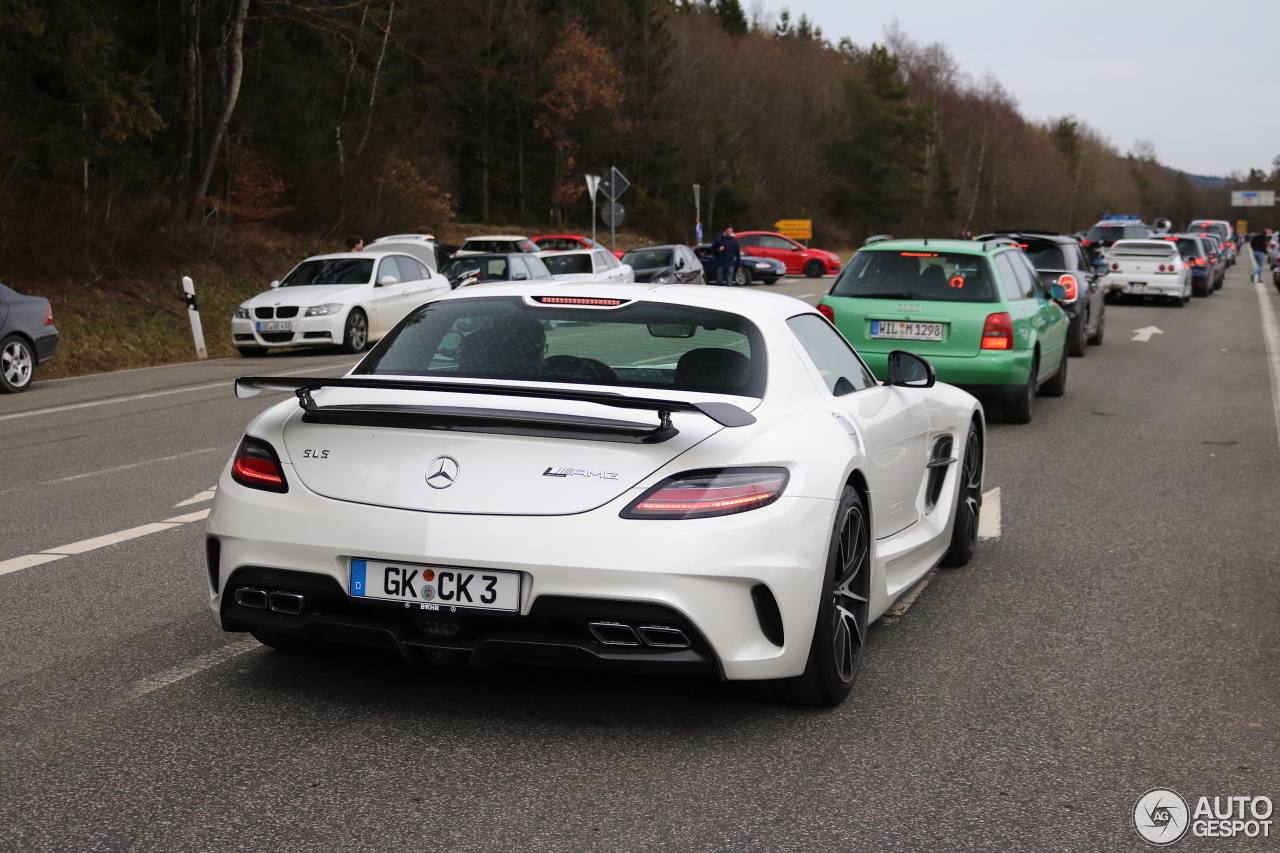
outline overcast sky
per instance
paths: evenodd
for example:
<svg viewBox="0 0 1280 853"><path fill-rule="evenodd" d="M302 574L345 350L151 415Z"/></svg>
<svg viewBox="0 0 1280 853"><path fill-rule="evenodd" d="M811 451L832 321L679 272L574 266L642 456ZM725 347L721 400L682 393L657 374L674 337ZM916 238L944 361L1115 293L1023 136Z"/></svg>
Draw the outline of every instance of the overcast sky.
<svg viewBox="0 0 1280 853"><path fill-rule="evenodd" d="M908 37L923 44L943 42L964 72L978 79L990 72L1015 96L1024 115L1037 121L1073 113L1127 153L1139 139L1153 142L1160 162L1191 173L1218 176L1255 167L1270 170L1273 158L1280 154L1280 3L1275 0L1055 0L899 0L893 3L862 0L755 0L742 6L774 16L784 7L790 8L794 19L806 12L832 44L846 35L862 47L883 39L884 28L896 18Z"/></svg>

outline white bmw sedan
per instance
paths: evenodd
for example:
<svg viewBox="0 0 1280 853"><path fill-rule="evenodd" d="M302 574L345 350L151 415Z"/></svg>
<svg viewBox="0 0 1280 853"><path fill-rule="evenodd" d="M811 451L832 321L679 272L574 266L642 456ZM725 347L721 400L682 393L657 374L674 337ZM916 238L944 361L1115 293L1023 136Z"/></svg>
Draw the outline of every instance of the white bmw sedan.
<svg viewBox="0 0 1280 853"><path fill-rule="evenodd" d="M379 340L411 311L431 298L450 291L448 280L408 253L368 251L315 256L304 260L279 282L271 282L273 288L241 304L231 322L233 344L243 356L259 356L270 347L339 345L352 354L363 351L369 342Z"/></svg>
<svg viewBox="0 0 1280 853"><path fill-rule="evenodd" d="M556 280L568 282L629 283L636 281L633 268L628 264L623 263L606 249L587 249L585 250L551 251L537 253Z"/></svg>
<svg viewBox="0 0 1280 853"><path fill-rule="evenodd" d="M965 564L975 547L983 479L984 415L972 395L936 382L929 363L904 351L891 356L888 383L880 384L837 330L811 306L783 295L671 285L580 285L571 294L552 284L495 284L455 292L417 308L343 379L241 377L239 396L270 390L294 392L251 422L221 478L206 528L209 607L220 626L284 650L322 652L344 644L392 650L414 661L463 663L538 662L686 673L755 682L766 698L816 705L836 705L850 692L863 656L869 623L937 564Z"/></svg>

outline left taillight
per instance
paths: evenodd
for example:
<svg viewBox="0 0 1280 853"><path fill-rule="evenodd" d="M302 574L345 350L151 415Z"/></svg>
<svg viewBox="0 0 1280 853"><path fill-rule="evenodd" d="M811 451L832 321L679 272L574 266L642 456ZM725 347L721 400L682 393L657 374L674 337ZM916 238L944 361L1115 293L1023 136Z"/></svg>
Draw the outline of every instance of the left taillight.
<svg viewBox="0 0 1280 853"><path fill-rule="evenodd" d="M1077 281L1073 275L1065 274L1059 278L1057 283L1063 287L1066 292L1064 301L1072 302L1076 300L1078 293Z"/></svg>
<svg viewBox="0 0 1280 853"><path fill-rule="evenodd" d="M749 468L709 469L684 472L666 479L647 491L623 510L620 517L634 519L671 519L676 520L724 516L748 511L769 505L780 497L789 479L788 469L777 467L754 467Z"/></svg>
<svg viewBox="0 0 1280 853"><path fill-rule="evenodd" d="M821 303L817 306L817 310L825 317L834 324L835 320L835 313L833 307L825 303Z"/></svg>
<svg viewBox="0 0 1280 853"><path fill-rule="evenodd" d="M50 304L47 309L46 317L43 325L53 325L53 316L51 304Z"/></svg>
<svg viewBox="0 0 1280 853"><path fill-rule="evenodd" d="M283 493L288 491L288 486L280 460L275 450L268 442L245 435L236 451L231 470L233 480L244 486L261 490Z"/></svg>

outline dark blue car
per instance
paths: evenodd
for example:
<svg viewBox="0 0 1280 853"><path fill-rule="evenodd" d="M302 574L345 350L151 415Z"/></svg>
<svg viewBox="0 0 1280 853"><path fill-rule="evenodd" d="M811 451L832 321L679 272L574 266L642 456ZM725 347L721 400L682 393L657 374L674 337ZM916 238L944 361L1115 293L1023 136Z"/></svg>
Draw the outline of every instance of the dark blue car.
<svg viewBox="0 0 1280 853"><path fill-rule="evenodd" d="M54 357L60 336L53 324L51 305L47 299L20 294L0 283L0 391L11 393L27 390L32 383L35 367Z"/></svg>
<svg viewBox="0 0 1280 853"><path fill-rule="evenodd" d="M786 266L780 261L770 258L742 255L735 271L733 282L734 286L744 286L756 280L765 284L773 284L786 274ZM702 264L707 284L717 284L715 264L710 252L711 244L699 244L693 249Z"/></svg>

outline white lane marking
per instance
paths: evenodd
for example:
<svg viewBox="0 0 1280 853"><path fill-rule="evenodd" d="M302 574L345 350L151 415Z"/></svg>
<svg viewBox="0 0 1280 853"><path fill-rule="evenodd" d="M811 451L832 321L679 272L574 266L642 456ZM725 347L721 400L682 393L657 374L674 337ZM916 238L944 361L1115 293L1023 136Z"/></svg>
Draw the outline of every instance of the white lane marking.
<svg viewBox="0 0 1280 853"><path fill-rule="evenodd" d="M29 554L0 562L0 575L6 574L64 558L65 554Z"/></svg>
<svg viewBox="0 0 1280 853"><path fill-rule="evenodd" d="M189 514L166 519L164 523L185 523L203 520L210 514L211 508L206 508Z"/></svg>
<svg viewBox="0 0 1280 853"><path fill-rule="evenodd" d="M172 528L180 525L182 522L169 521L147 524L114 533L88 539L66 545L43 550L41 554L76 555Z"/></svg>
<svg viewBox="0 0 1280 853"><path fill-rule="evenodd" d="M212 489L198 493L192 497L175 504L173 508L178 508L210 500L214 497L215 491Z"/></svg>
<svg viewBox="0 0 1280 853"><path fill-rule="evenodd" d="M1153 326L1149 326L1141 329L1134 330L1134 337L1130 340L1141 342L1149 342L1153 335L1158 334L1165 334L1157 327Z"/></svg>
<svg viewBox="0 0 1280 853"><path fill-rule="evenodd" d="M262 646L254 640L246 639L231 643L213 651L134 683L132 691L135 696L141 696L171 685Z"/></svg>
<svg viewBox="0 0 1280 853"><path fill-rule="evenodd" d="M979 518L978 539L992 539L1001 537L1001 490L999 486L983 493L983 503Z"/></svg>
<svg viewBox="0 0 1280 853"><path fill-rule="evenodd" d="M0 415L0 421L57 413L81 409L173 395L216 388L233 386L234 381L223 381L212 383L103 399ZM333 370L332 366L325 367L279 372L273 375L289 376Z"/></svg>
<svg viewBox="0 0 1280 853"><path fill-rule="evenodd" d="M40 483L40 485L49 485L63 483L100 475L119 472L142 466L159 462L176 460L192 456L220 450L225 448L213 447L195 451L128 464L107 469L70 476Z"/></svg>
<svg viewBox="0 0 1280 853"><path fill-rule="evenodd" d="M1276 421L1278 441L1280 438L1280 328L1265 285L1260 282L1254 282L1258 297L1271 384L1274 417Z"/></svg>

